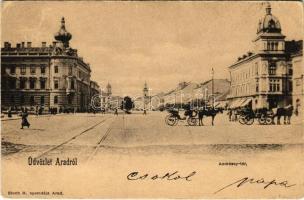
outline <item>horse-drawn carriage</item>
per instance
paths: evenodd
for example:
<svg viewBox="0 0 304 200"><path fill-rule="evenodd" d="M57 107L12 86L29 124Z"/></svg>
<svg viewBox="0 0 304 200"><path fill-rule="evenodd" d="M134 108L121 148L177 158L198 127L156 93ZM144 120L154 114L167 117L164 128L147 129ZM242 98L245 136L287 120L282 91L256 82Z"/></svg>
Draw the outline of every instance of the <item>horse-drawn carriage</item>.
<svg viewBox="0 0 304 200"><path fill-rule="evenodd" d="M284 124L290 124L290 120L292 115L293 109L293 105L289 105L284 107L276 108L269 110L266 108L258 109L254 111L250 108L245 108L238 111L237 113L239 116L239 123L247 125L251 125L253 124L256 119L260 125L266 125L275 124L274 119L276 116L277 120L277 124L280 124L280 118L284 116Z"/></svg>
<svg viewBox="0 0 304 200"><path fill-rule="evenodd" d="M245 110L241 110L238 112L239 116L239 123L249 125L253 124L256 119L260 125L268 125L272 124L273 120L273 113L269 111L266 109L254 111L250 109L243 109Z"/></svg>
<svg viewBox="0 0 304 200"><path fill-rule="evenodd" d="M223 110L223 109L216 108L210 107L200 107L202 108L190 109L186 109L184 113L184 117L181 117L179 113L179 110L173 109L168 109L169 115L166 116L165 121L167 125L173 126L177 125L179 121L187 121L188 125L192 126L196 126L197 124L202 125L203 125L203 121L202 121L204 116L208 117L212 117L212 127L214 124L214 119L217 113L221 112L222 114Z"/></svg>
<svg viewBox="0 0 304 200"><path fill-rule="evenodd" d="M170 109L169 111L168 109L169 115L167 115L165 119L167 125L174 126L178 124L178 121L187 121L188 125L193 126L195 126L197 123L197 119L196 117L197 113L193 114L193 112L191 113L189 111L185 111L184 117L181 117L178 110Z"/></svg>

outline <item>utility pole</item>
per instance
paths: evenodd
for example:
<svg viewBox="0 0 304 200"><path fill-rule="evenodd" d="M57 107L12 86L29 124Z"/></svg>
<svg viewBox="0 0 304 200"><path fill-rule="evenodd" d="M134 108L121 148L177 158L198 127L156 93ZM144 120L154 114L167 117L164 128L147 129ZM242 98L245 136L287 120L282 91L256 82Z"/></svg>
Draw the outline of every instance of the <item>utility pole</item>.
<svg viewBox="0 0 304 200"><path fill-rule="evenodd" d="M213 99L212 104L213 109L214 107L214 99L215 101L214 94L214 70L212 67L212 73L211 71L212 79L212 101Z"/></svg>
<svg viewBox="0 0 304 200"><path fill-rule="evenodd" d="M148 95L148 87L146 82L145 81L143 92L143 103L144 109L143 107L144 111L144 114L146 114L146 103L145 105L146 102L145 101Z"/></svg>

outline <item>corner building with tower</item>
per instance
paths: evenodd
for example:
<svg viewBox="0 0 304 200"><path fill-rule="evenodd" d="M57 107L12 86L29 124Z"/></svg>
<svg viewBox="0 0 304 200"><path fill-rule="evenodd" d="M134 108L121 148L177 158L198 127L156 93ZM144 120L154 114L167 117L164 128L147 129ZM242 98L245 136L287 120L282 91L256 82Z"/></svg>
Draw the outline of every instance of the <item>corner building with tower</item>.
<svg viewBox="0 0 304 200"><path fill-rule="evenodd" d="M67 31L65 25L65 19L62 17L60 29L54 36L55 40L51 45L47 46L46 42L42 42L41 47L32 47L32 42L23 42L19 43L14 47L8 42L4 42L4 47L1 48L1 77L2 81L1 88L1 98L2 108L5 109L8 107L28 107L41 106L46 110L50 108L54 108L58 110L66 110L82 112L90 110L90 97L100 90L97 83L90 80L91 74L90 65L83 60L83 58L78 56L77 50L70 47L69 42L72 38L72 34Z"/></svg>
<svg viewBox="0 0 304 200"><path fill-rule="evenodd" d="M229 66L230 78L231 80L230 93L228 97L230 108L249 106L253 109L266 108L270 109L276 107L285 106L293 103L292 96L293 98L293 58L302 50L302 41L285 41L285 37L282 33L280 22L271 12L271 5L268 3L266 7L266 14L258 23L256 37L253 41L254 47L254 51L246 54L238 58L236 62Z"/></svg>

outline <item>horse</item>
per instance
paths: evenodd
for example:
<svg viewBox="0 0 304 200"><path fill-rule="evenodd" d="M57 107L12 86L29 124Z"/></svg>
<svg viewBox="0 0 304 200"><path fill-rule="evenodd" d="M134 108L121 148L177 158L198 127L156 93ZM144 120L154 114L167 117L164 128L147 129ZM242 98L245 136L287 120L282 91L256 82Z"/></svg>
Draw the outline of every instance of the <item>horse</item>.
<svg viewBox="0 0 304 200"><path fill-rule="evenodd" d="M283 115L284 119L284 124L290 124L291 117L293 113L293 106L289 104L288 106L284 107L275 108L272 110L273 114L272 120L272 124L274 124L274 118L277 117L277 124L280 125L280 120Z"/></svg>
<svg viewBox="0 0 304 200"><path fill-rule="evenodd" d="M211 107L211 108L204 107L203 109L199 110L198 110L199 126L203 126L204 125L203 122L203 118L204 116L209 117L211 116L212 118L212 127L214 124L214 119L217 114L217 113L221 112L219 113L223 113L223 109L216 109Z"/></svg>

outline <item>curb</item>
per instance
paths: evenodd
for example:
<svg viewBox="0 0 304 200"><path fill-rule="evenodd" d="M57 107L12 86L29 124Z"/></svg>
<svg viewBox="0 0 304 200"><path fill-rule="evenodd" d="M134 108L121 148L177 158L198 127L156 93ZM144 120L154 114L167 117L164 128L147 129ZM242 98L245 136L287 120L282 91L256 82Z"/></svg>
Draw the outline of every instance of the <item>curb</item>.
<svg viewBox="0 0 304 200"><path fill-rule="evenodd" d="M19 117L17 118L13 118L1 119L1 121L5 121L18 120L23 118ZM63 114L58 114L54 115L52 114L49 114L45 115L38 115L39 118L40 117L55 116L61 115ZM29 115L30 119L31 118L35 116L37 117L36 115Z"/></svg>

